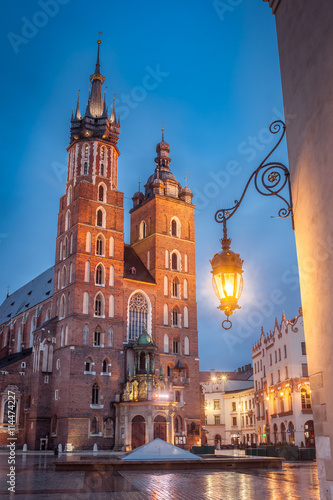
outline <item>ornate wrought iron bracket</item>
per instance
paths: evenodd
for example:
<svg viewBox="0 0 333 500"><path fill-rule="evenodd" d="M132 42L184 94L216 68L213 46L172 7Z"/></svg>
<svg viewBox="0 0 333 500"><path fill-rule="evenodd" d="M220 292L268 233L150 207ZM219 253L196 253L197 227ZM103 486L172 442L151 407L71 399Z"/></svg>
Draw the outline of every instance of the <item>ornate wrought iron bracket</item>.
<svg viewBox="0 0 333 500"><path fill-rule="evenodd" d="M291 217L293 231L294 229L294 223L293 212L292 195L290 181L290 173L287 167L282 163L274 161L268 161L271 156L280 144L285 134L286 127L283 121L278 120L271 123L269 129L272 134L281 134L277 142L273 148L260 164L256 170L251 175L239 200L235 200L235 206L218 210L215 214L215 220L219 223L223 223L223 229L224 237L226 237L226 221L232 217L238 209L253 178L256 190L263 196L276 196L286 205L280 209L276 218L286 218ZM287 184L289 195L289 201L280 194Z"/></svg>

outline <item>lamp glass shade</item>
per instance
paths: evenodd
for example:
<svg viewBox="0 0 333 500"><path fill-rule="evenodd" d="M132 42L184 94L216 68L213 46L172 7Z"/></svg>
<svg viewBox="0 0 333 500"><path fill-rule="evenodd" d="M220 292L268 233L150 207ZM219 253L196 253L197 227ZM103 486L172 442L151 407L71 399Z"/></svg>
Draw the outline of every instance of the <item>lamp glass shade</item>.
<svg viewBox="0 0 333 500"><path fill-rule="evenodd" d="M234 299L238 300L241 295L243 287L243 279L241 273L236 270L232 271L229 269L225 271L221 271L216 274L213 274L213 286L215 293L220 301L228 299Z"/></svg>

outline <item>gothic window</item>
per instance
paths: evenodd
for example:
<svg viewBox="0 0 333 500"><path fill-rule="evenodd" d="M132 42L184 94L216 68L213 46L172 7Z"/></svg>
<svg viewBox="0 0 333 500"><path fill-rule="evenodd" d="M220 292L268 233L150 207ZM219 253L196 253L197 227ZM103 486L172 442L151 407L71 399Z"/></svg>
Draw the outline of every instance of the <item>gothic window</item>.
<svg viewBox="0 0 333 500"><path fill-rule="evenodd" d="M184 259L184 268L185 272L188 272L188 258L187 254L185 254Z"/></svg>
<svg viewBox="0 0 333 500"><path fill-rule="evenodd" d="M95 282L97 285L101 285L104 284L104 269L102 265L103 264L99 264L96 269L96 277Z"/></svg>
<svg viewBox="0 0 333 500"><path fill-rule="evenodd" d="M184 327L187 328L188 326L188 309L186 305L184 308Z"/></svg>
<svg viewBox="0 0 333 500"><path fill-rule="evenodd" d="M93 367L93 363L91 358L89 357L88 357L85 362L85 372L91 372Z"/></svg>
<svg viewBox="0 0 333 500"><path fill-rule="evenodd" d="M108 330L108 347L113 347L113 330L111 326Z"/></svg>
<svg viewBox="0 0 333 500"><path fill-rule="evenodd" d="M96 244L96 254L102 256L104 256L104 239L102 235L100 235L97 237Z"/></svg>
<svg viewBox="0 0 333 500"><path fill-rule="evenodd" d="M102 372L104 373L108 373L108 364L107 360L103 360L102 367Z"/></svg>
<svg viewBox="0 0 333 500"><path fill-rule="evenodd" d="M90 280L90 262L88 261L86 261L85 266L85 282L89 282Z"/></svg>
<svg viewBox="0 0 333 500"><path fill-rule="evenodd" d="M171 269L174 271L180 271L180 255L178 251L173 251L171 255Z"/></svg>
<svg viewBox="0 0 333 500"><path fill-rule="evenodd" d="M98 199L100 202L104 202L104 187L102 184L99 186L98 195Z"/></svg>
<svg viewBox="0 0 333 500"><path fill-rule="evenodd" d="M112 257L114 256L114 237L111 236L109 242L109 256Z"/></svg>
<svg viewBox="0 0 333 500"><path fill-rule="evenodd" d="M62 327L61 330L61 334L60 345L63 346L64 344L64 327Z"/></svg>
<svg viewBox="0 0 333 500"><path fill-rule="evenodd" d="M179 336L175 336L177 337L174 337L173 342L173 353L176 354L180 354L180 341Z"/></svg>
<svg viewBox="0 0 333 500"><path fill-rule="evenodd" d="M91 427L91 434L93 434L95 435L99 433L98 420L96 416L94 418L93 416Z"/></svg>
<svg viewBox="0 0 333 500"><path fill-rule="evenodd" d="M140 223L139 232L139 238L140 240L145 238L147 235L147 227L145 221L143 221Z"/></svg>
<svg viewBox="0 0 333 500"><path fill-rule="evenodd" d="M59 291L60 287L60 282L61 282L60 278L61 274L60 275L60 270L58 270L57 277L57 288Z"/></svg>
<svg viewBox="0 0 333 500"><path fill-rule="evenodd" d="M147 300L143 294L139 292L135 292L131 297L129 303L129 315L128 336L129 340L134 340L140 336L144 329L148 327L148 304Z"/></svg>
<svg viewBox="0 0 333 500"><path fill-rule="evenodd" d="M88 345L89 343L89 326L86 324L83 329L83 343L84 345Z"/></svg>
<svg viewBox="0 0 333 500"><path fill-rule="evenodd" d="M88 144L86 144L85 147L85 160L88 160L89 148Z"/></svg>
<svg viewBox="0 0 333 500"><path fill-rule="evenodd" d="M166 276L164 276L164 296L168 296L168 277Z"/></svg>
<svg viewBox="0 0 333 500"><path fill-rule="evenodd" d="M64 266L62 270L61 279L61 285L63 289L66 285L66 267Z"/></svg>
<svg viewBox="0 0 333 500"><path fill-rule="evenodd" d="M100 293L98 293L95 299L95 316L103 316L104 314L104 299L102 294Z"/></svg>
<svg viewBox="0 0 333 500"><path fill-rule="evenodd" d="M67 345L68 345L68 325L66 325L65 330L65 337L64 344Z"/></svg>
<svg viewBox="0 0 333 500"><path fill-rule="evenodd" d="M88 164L86 161L84 164L84 175L87 175L88 173Z"/></svg>
<svg viewBox="0 0 333 500"><path fill-rule="evenodd" d="M178 309L175 307L172 312L172 325L175 326L179 327L180 325L180 315Z"/></svg>
<svg viewBox="0 0 333 500"><path fill-rule="evenodd" d="M178 219L179 218L174 217L171 221L171 235L175 237L180 237L180 223Z"/></svg>
<svg viewBox="0 0 333 500"><path fill-rule="evenodd" d="M101 346L101 342L102 334L99 328L96 328L95 332L94 333L94 346Z"/></svg>
<svg viewBox="0 0 333 500"><path fill-rule="evenodd" d="M169 252L167 249L165 252L165 268L168 269L169 267Z"/></svg>
<svg viewBox="0 0 333 500"><path fill-rule="evenodd" d="M164 325L168 325L168 305L166 304L164 304Z"/></svg>
<svg viewBox="0 0 333 500"><path fill-rule="evenodd" d="M64 242L60 241L59 246L59 259L60 261L63 260L63 243Z"/></svg>
<svg viewBox="0 0 333 500"><path fill-rule="evenodd" d="M70 315L70 293L68 293L67 302L67 316Z"/></svg>
<svg viewBox="0 0 333 500"><path fill-rule="evenodd" d="M110 286L114 287L114 278L115 274L114 267L112 264L110 267L109 285Z"/></svg>
<svg viewBox="0 0 333 500"><path fill-rule="evenodd" d="M164 353L169 353L169 338L167 334L165 334L164 337Z"/></svg>
<svg viewBox="0 0 333 500"><path fill-rule="evenodd" d="M97 383L95 383L92 388L92 404L95 405L99 405L100 403L100 392L99 387Z"/></svg>
<svg viewBox="0 0 333 500"><path fill-rule="evenodd" d="M112 294L109 298L109 317L113 318L114 316L114 297Z"/></svg>
<svg viewBox="0 0 333 500"><path fill-rule="evenodd" d="M68 190L67 199L67 205L69 205L72 201L72 186L69 186Z"/></svg>
<svg viewBox="0 0 333 500"><path fill-rule="evenodd" d="M71 222L71 214L70 210L67 210L65 221L65 231L66 231L70 228Z"/></svg>
<svg viewBox="0 0 333 500"><path fill-rule="evenodd" d="M62 295L60 302L60 306L59 317L60 319L65 317L66 306L66 302L65 295Z"/></svg>
<svg viewBox="0 0 333 500"><path fill-rule="evenodd" d="M184 340L184 353L185 355L189 355L189 337L186 336Z"/></svg>
<svg viewBox="0 0 333 500"><path fill-rule="evenodd" d="M70 268L69 279L69 283L72 283L72 279L73 267L72 263L70 263Z"/></svg>
<svg viewBox="0 0 333 500"><path fill-rule="evenodd" d="M184 279L184 283L183 285L184 291L183 289L184 299L188 299L188 283L187 279Z"/></svg>
<svg viewBox="0 0 333 500"><path fill-rule="evenodd" d="M69 255L68 250L68 240L67 235L64 242L64 243L63 259L66 259L68 256Z"/></svg>
<svg viewBox="0 0 333 500"><path fill-rule="evenodd" d="M86 252L91 252L91 233L89 232L87 232L86 237Z"/></svg>
<svg viewBox="0 0 333 500"><path fill-rule="evenodd" d="M101 160L104 161L105 152L105 148L103 146L101 149Z"/></svg>
<svg viewBox="0 0 333 500"><path fill-rule="evenodd" d="M175 401L180 403L181 401L181 395L180 391L175 391Z"/></svg>
<svg viewBox="0 0 333 500"><path fill-rule="evenodd" d="M89 300L89 296L88 292L84 292L83 297L83 314L88 314Z"/></svg>
<svg viewBox="0 0 333 500"><path fill-rule="evenodd" d="M101 163L100 168L100 175L103 176L104 176L104 165L105 164Z"/></svg>
<svg viewBox="0 0 333 500"><path fill-rule="evenodd" d="M99 209L97 210L96 221L96 225L100 227L103 227L103 213L101 209Z"/></svg>
<svg viewBox="0 0 333 500"><path fill-rule="evenodd" d="M180 297L180 287L178 278L177 277L173 279L172 286L172 293L173 297L178 298Z"/></svg>

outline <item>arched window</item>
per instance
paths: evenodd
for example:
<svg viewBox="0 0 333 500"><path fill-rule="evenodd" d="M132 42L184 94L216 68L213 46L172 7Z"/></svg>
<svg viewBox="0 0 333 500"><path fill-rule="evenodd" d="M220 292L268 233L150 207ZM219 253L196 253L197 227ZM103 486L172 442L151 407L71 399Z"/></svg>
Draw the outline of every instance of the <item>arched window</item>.
<svg viewBox="0 0 333 500"><path fill-rule="evenodd" d="M101 148L101 156L100 154L101 158L101 161L104 161L105 154L105 150L104 146L102 147Z"/></svg>
<svg viewBox="0 0 333 500"><path fill-rule="evenodd" d="M164 337L164 353L169 353L169 338L167 334L165 334Z"/></svg>
<svg viewBox="0 0 333 500"><path fill-rule="evenodd" d="M83 314L88 314L89 304L89 296L88 292L84 292L83 297Z"/></svg>
<svg viewBox="0 0 333 500"><path fill-rule="evenodd" d="M89 148L88 144L85 144L85 149L84 156L85 160L88 160Z"/></svg>
<svg viewBox="0 0 333 500"><path fill-rule="evenodd" d="M183 286L183 291L184 299L188 299L188 283L187 279L184 279Z"/></svg>
<svg viewBox="0 0 333 500"><path fill-rule="evenodd" d="M169 251L167 250L165 250L165 268L168 269L169 267Z"/></svg>
<svg viewBox="0 0 333 500"><path fill-rule="evenodd" d="M286 428L284 423L282 421L281 426L281 442L286 442Z"/></svg>
<svg viewBox="0 0 333 500"><path fill-rule="evenodd" d="M96 435L98 435L99 431L98 420L96 416L94 416L92 420L91 427L91 434Z"/></svg>
<svg viewBox="0 0 333 500"><path fill-rule="evenodd" d="M71 234L70 239L70 254L74 253L73 252L73 243L74 245L73 240L73 234Z"/></svg>
<svg viewBox="0 0 333 500"><path fill-rule="evenodd" d="M96 267L95 278L95 283L98 285L103 285L104 283L104 268L101 263Z"/></svg>
<svg viewBox="0 0 333 500"><path fill-rule="evenodd" d="M71 214L70 210L67 210L65 221L65 231L66 231L70 228L71 222Z"/></svg>
<svg viewBox="0 0 333 500"><path fill-rule="evenodd" d="M63 243L64 242L60 241L59 246L59 259L60 261L63 260Z"/></svg>
<svg viewBox="0 0 333 500"><path fill-rule="evenodd" d="M180 327L180 315L177 307L174 307L172 313L172 325L178 327Z"/></svg>
<svg viewBox="0 0 333 500"><path fill-rule="evenodd" d="M104 227L104 219L103 215L104 215L102 210L100 209L97 210L96 219L96 225L100 227Z"/></svg>
<svg viewBox="0 0 333 500"><path fill-rule="evenodd" d="M86 161L84 164L84 175L87 175L88 173L88 164Z"/></svg>
<svg viewBox="0 0 333 500"><path fill-rule="evenodd" d="M65 240L64 245L65 243L64 249L64 253L63 258L66 259L69 255L69 249L68 238L66 235Z"/></svg>
<svg viewBox="0 0 333 500"><path fill-rule="evenodd" d="M91 233L89 232L87 232L86 237L86 252L91 252Z"/></svg>
<svg viewBox="0 0 333 500"><path fill-rule="evenodd" d="M66 302L65 295L62 295L60 302L60 306L59 317L60 319L65 317L66 306Z"/></svg>
<svg viewBox="0 0 333 500"><path fill-rule="evenodd" d="M63 346L64 344L64 326L63 328L62 326L61 331L60 346Z"/></svg>
<svg viewBox="0 0 333 500"><path fill-rule="evenodd" d="M178 218L177 217L173 217L171 221L171 235L174 237L180 237L180 222Z"/></svg>
<svg viewBox="0 0 333 500"><path fill-rule="evenodd" d="M114 257L114 237L111 236L109 242L109 255L110 257Z"/></svg>
<svg viewBox="0 0 333 500"><path fill-rule="evenodd" d="M104 187L102 184L99 186L98 193L98 199L100 202L104 202Z"/></svg>
<svg viewBox="0 0 333 500"><path fill-rule="evenodd" d="M145 238L147 235L147 228L146 223L145 221L141 221L139 228L139 238L140 240Z"/></svg>
<svg viewBox="0 0 333 500"><path fill-rule="evenodd" d="M129 340L134 340L138 338L141 334L145 328L148 328L148 303L144 295L139 292L135 292L131 297L129 303L129 313L128 336Z"/></svg>
<svg viewBox="0 0 333 500"><path fill-rule="evenodd" d="M106 374L107 372L108 374L108 364L109 366L108 360L104 359L102 365L102 372Z"/></svg>
<svg viewBox="0 0 333 500"><path fill-rule="evenodd" d="M62 288L66 287L66 267L64 266L62 270L61 279L61 284Z"/></svg>
<svg viewBox="0 0 333 500"><path fill-rule="evenodd" d="M180 298L180 286L178 278L177 277L173 279L172 286L172 296L175 298Z"/></svg>
<svg viewBox="0 0 333 500"><path fill-rule="evenodd" d="M89 282L90 280L90 262L88 261L86 261L85 266L85 282Z"/></svg>
<svg viewBox="0 0 333 500"><path fill-rule="evenodd" d="M175 251L173 251L171 255L171 269L174 271L180 271L180 256L179 252Z"/></svg>
<svg viewBox="0 0 333 500"><path fill-rule="evenodd" d="M184 340L184 355L189 355L189 338L187 335Z"/></svg>
<svg viewBox="0 0 333 500"><path fill-rule="evenodd" d="M67 345L68 345L68 325L66 325L65 330L65 335L64 344Z"/></svg>
<svg viewBox="0 0 333 500"><path fill-rule="evenodd" d="M164 311L163 309L164 315L164 325L168 325L168 305L166 304L164 304Z"/></svg>
<svg viewBox="0 0 333 500"><path fill-rule="evenodd" d="M102 340L103 335L99 327L97 327L94 333L94 341L93 345L96 346L101 346L103 343L103 338Z"/></svg>
<svg viewBox="0 0 333 500"><path fill-rule="evenodd" d="M186 305L184 308L184 327L187 328L188 328L189 324L188 323L188 309Z"/></svg>
<svg viewBox="0 0 333 500"><path fill-rule="evenodd" d="M98 293L95 299L95 316L102 317L100 316L104 316L104 298L102 294L100 293Z"/></svg>
<svg viewBox="0 0 333 500"><path fill-rule="evenodd" d="M148 249L147 254L147 269L150 270L150 252Z"/></svg>
<svg viewBox="0 0 333 500"><path fill-rule="evenodd" d="M114 316L114 296L112 295L110 295L109 300L109 317L113 318Z"/></svg>
<svg viewBox="0 0 333 500"><path fill-rule="evenodd" d="M69 278L69 283L72 283L72 277L73 267L72 263L70 263L70 267Z"/></svg>
<svg viewBox="0 0 333 500"><path fill-rule="evenodd" d="M166 276L164 276L164 296L168 296L168 277Z"/></svg>
<svg viewBox="0 0 333 500"><path fill-rule="evenodd" d="M113 347L113 330L111 326L108 330L108 341L107 346L109 347Z"/></svg>
<svg viewBox="0 0 333 500"><path fill-rule="evenodd" d="M111 264L110 269L109 282L109 286L114 286L114 281L115 275L114 266L112 265Z"/></svg>
<svg viewBox="0 0 333 500"><path fill-rule="evenodd" d="M185 254L184 259L184 271L187 272L188 272L188 258L187 254Z"/></svg>
<svg viewBox="0 0 333 500"><path fill-rule="evenodd" d="M86 324L83 329L83 345L89 345L89 326Z"/></svg>
<svg viewBox="0 0 333 500"><path fill-rule="evenodd" d="M60 285L61 281L60 279L61 275L60 270L59 268L57 275L57 287L58 291L60 289Z"/></svg>
<svg viewBox="0 0 333 500"><path fill-rule="evenodd" d="M311 396L309 391L306 390L308 389L302 388L301 391L301 401L302 409L311 409L312 407L311 400Z"/></svg>
<svg viewBox="0 0 333 500"><path fill-rule="evenodd" d="M96 255L104 256L104 249L105 245L104 238L102 235L98 235L96 242Z"/></svg>
<svg viewBox="0 0 333 500"><path fill-rule="evenodd" d="M174 337L173 342L173 353L176 354L180 354L180 340L178 335Z"/></svg>
<svg viewBox="0 0 333 500"><path fill-rule="evenodd" d="M68 293L67 304L67 316L70 315L70 293Z"/></svg>
<svg viewBox="0 0 333 500"><path fill-rule="evenodd" d="M99 405L100 403L100 392L99 387L97 383L95 383L92 388L92 404L95 405Z"/></svg>
<svg viewBox="0 0 333 500"><path fill-rule="evenodd" d="M67 196L67 205L69 205L72 201L72 186L69 186Z"/></svg>
<svg viewBox="0 0 333 500"><path fill-rule="evenodd" d="M102 162L100 165L100 175L103 176L104 176L104 165Z"/></svg>

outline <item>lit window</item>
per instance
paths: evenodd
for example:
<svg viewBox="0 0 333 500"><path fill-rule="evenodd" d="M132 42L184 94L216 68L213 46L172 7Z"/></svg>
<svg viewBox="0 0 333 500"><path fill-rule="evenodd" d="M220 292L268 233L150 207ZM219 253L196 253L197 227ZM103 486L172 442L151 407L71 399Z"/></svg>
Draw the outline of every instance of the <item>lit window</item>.
<svg viewBox="0 0 333 500"><path fill-rule="evenodd" d="M134 340L138 338L141 334L148 323L148 303L146 299L142 293L137 292L130 297L129 308L129 323L128 327L129 333L129 340Z"/></svg>
<svg viewBox="0 0 333 500"><path fill-rule="evenodd" d="M311 398L310 391L309 393L306 389L302 388L301 391L301 401L302 409L312 409Z"/></svg>
<svg viewBox="0 0 333 500"><path fill-rule="evenodd" d="M216 410L220 409L220 400L218 399L213 401L214 405L214 410Z"/></svg>
<svg viewBox="0 0 333 500"><path fill-rule="evenodd" d="M220 415L215 415L214 418L214 424L216 425L220 425Z"/></svg>

